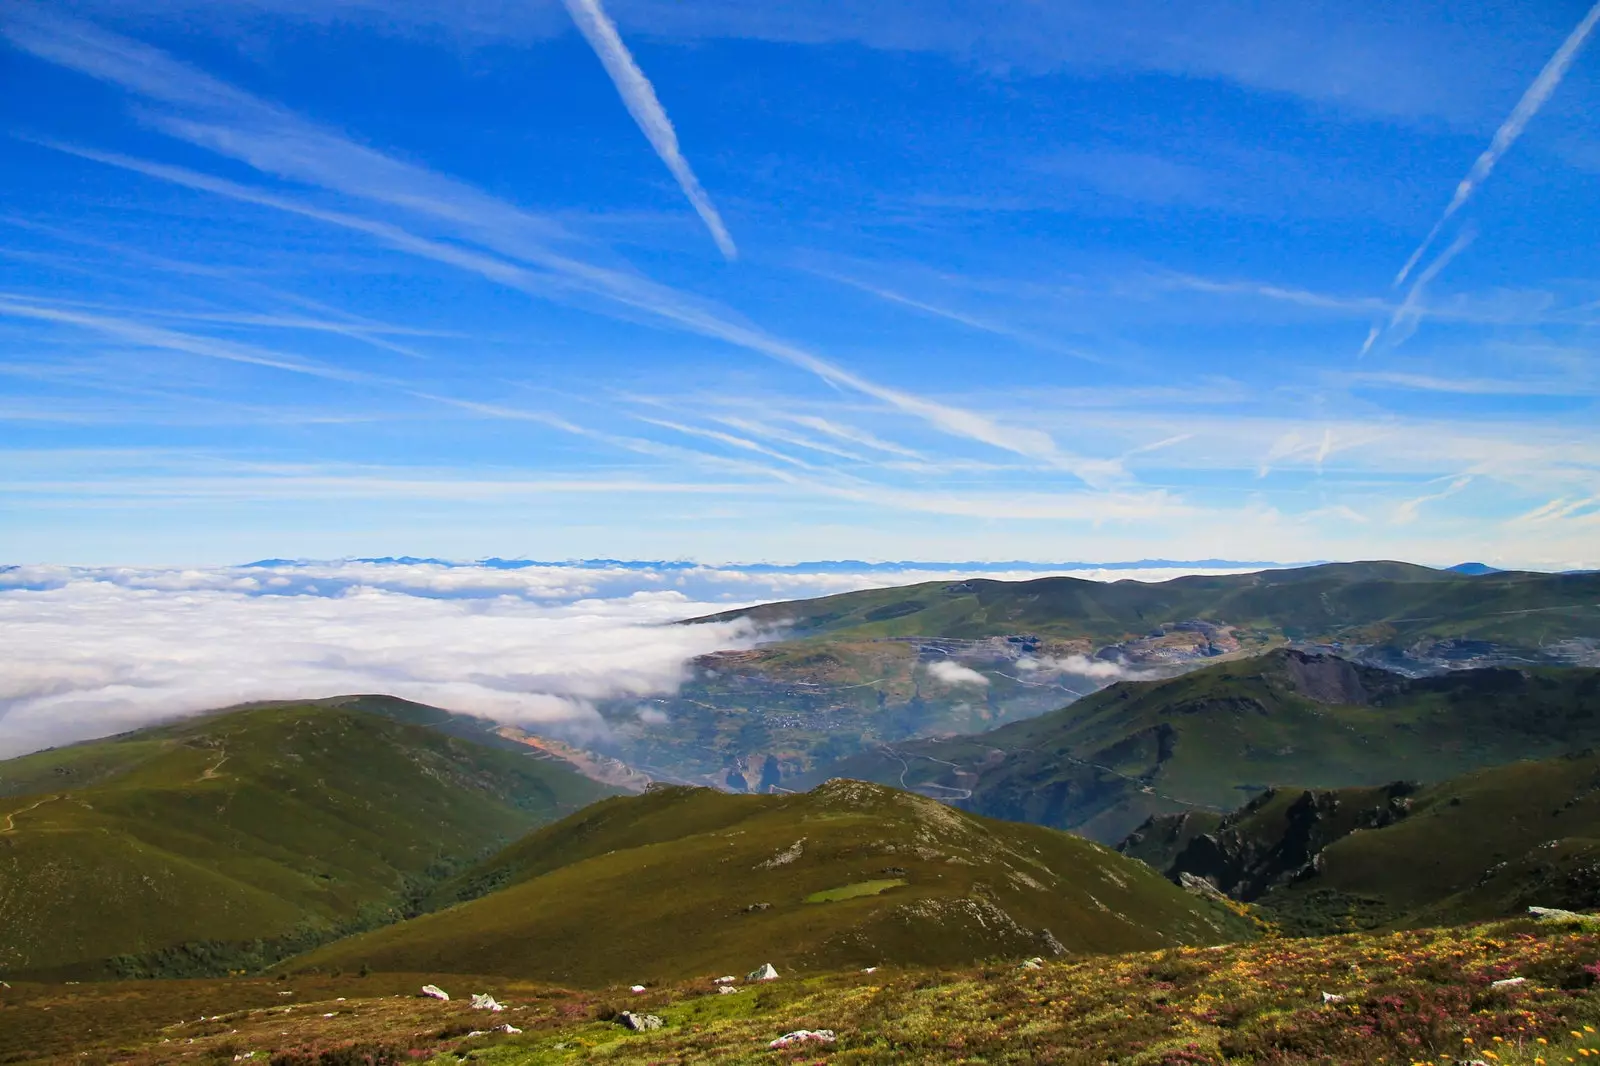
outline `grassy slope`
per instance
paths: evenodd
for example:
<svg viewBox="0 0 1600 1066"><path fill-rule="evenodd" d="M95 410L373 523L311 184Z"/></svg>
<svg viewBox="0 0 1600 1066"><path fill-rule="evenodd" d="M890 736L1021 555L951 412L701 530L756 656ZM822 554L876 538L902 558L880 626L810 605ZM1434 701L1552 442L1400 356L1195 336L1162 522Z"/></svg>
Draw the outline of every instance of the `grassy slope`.
<svg viewBox="0 0 1600 1066"><path fill-rule="evenodd" d="M939 582L766 605L713 616L713 620L744 616L762 623L791 626L796 635L977 637L1022 632L1113 641L1144 632L1153 624L1192 618L1221 621L1240 627L1269 629L1293 639L1339 638L1349 642L1401 645L1438 636L1487 640L1531 648L1552 640L1593 635L1600 620L1600 574L1555 575L1513 572L1468 576L1393 561L1323 565L1242 575L1184 577L1161 583L1101 582L1062 577L1013 582L986 580Z"/></svg>
<svg viewBox="0 0 1600 1066"><path fill-rule="evenodd" d="M630 995L618 989L582 993L493 979L424 975L114 984L0 989L0 1062L218 1063L243 1055L288 1066L360 1062L479 1063L483 1066L552 1066L559 1063L852 1063L1131 1064L1135 1066L1236 1063L1281 1066L1472 1061L1518 1066L1585 1061L1599 1044L1600 1000L1591 986L1600 933L1521 921L1491 926L1183 949L1047 963L1041 970L994 967L937 971L896 969L784 979L734 995L718 995L704 978ZM768 1041L798 1028L832 1028L839 1042L828 1050L767 1051ZM611 1020L622 1007L663 1017L665 1028L631 1034ZM468 991L489 991L511 1008L489 1020L463 1003ZM457 997L447 1004L415 996L417 986L434 979ZM522 1033L466 1036L507 1020ZM1492 980L1522 976L1520 985L1495 989ZM1346 998L1325 1003L1323 992Z"/></svg>
<svg viewBox="0 0 1600 1066"><path fill-rule="evenodd" d="M277 706L234 712L0 763L0 972L99 976L110 966L171 972L256 962L275 948L248 946L254 940L323 938L336 928L394 918L410 896L497 845L610 792L563 768L356 711L312 706Z"/></svg>
<svg viewBox="0 0 1600 1066"><path fill-rule="evenodd" d="M1531 904L1578 910L1600 907L1600 756L1588 753L1565 758L1526 762L1476 772L1424 788L1411 796L1411 814L1395 824L1342 837L1325 848L1316 876L1270 891L1261 901L1297 928L1327 928L1334 923L1417 925L1486 918L1519 912ZM1359 807L1359 797L1350 797L1348 807Z"/></svg>
<svg viewBox="0 0 1600 1066"><path fill-rule="evenodd" d="M1258 658L1217 664L1164 682L1122 682L1053 713L976 736L908 742L890 751L857 757L821 771L925 788L952 798L980 813L1073 829L1102 840L1119 840L1150 815L1194 808L1228 811L1252 790L1281 782L1308 787L1374 785L1398 779L1438 780L1467 770L1521 758L1550 756L1600 742L1600 671L1583 669L1475 670L1416 680L1327 658L1313 661L1311 672L1364 689L1366 703L1327 703L1309 696L1300 653L1279 651Z"/></svg>
<svg viewBox="0 0 1600 1066"><path fill-rule="evenodd" d="M950 963L987 957L1051 954L1051 936L1069 951L1114 951L1181 942L1209 942L1247 932L1235 916L1176 889L1149 869L1088 841L1043 828L983 820L918 796L859 782L836 781L804 795L734 796L703 789L667 789L603 802L514 845L442 893L441 902L504 885L464 904L320 949L286 966L417 971L471 970L585 984L745 972L770 960L784 973L893 962ZM807 896L876 880L905 880L907 884L823 903L807 903Z"/></svg>

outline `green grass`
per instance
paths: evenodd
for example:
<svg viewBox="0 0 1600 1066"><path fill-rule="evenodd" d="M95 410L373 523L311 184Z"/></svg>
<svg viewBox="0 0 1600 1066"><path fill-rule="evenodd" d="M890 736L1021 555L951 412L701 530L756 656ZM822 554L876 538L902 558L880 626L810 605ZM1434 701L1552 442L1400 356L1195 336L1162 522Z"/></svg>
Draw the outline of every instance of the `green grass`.
<svg viewBox="0 0 1600 1066"><path fill-rule="evenodd" d="M290 969L444 971L463 969L583 985L669 981L695 974L746 973L769 961L785 974L895 963L954 964L982 958L1044 955L1056 950L1103 952L1181 943L1210 943L1250 934L1250 926L1225 909L1182 892L1149 868L1081 838L1036 826L1001 823L958 812L932 800L867 783L839 781L805 794L782 796L731 795L706 789L658 788L642 796L611 798L533 834L444 887L432 899L442 910L327 946L283 964ZM855 886L901 882L893 891L870 895ZM825 907L807 902L820 893L835 896Z"/></svg>
<svg viewBox="0 0 1600 1066"><path fill-rule="evenodd" d="M973 637L1025 633L1113 642L1145 632L1154 624L1194 618L1225 622L1240 628L1266 629L1286 639L1334 639L1402 648L1420 640L1454 637L1488 640L1538 651L1542 644L1566 638L1593 636L1600 619L1600 574L1559 575L1513 572L1472 577L1399 562L1365 562L1322 565L1239 575L1185 577L1161 583L1102 582L1058 576L1019 582L968 580L864 591L726 612L711 618L747 617L766 624L789 624L797 635Z"/></svg>
<svg viewBox="0 0 1600 1066"><path fill-rule="evenodd" d="M1576 926L1516 921L1491 925L1070 958L1032 970L993 964L937 969L895 967L794 977L720 996L706 977L655 986L637 996L620 988L577 991L513 979L436 973L200 982L21 985L0 993L0 1060L4 1062L157 1063L277 1062L281 1065L395 1062L497 1066L785 1063L1120 1064L1135 1066L1313 1066L1481 1061L1503 1066L1560 1066L1592 1058L1600 1045L1600 999L1594 988L1600 933ZM776 1036L800 1028L835 1030L837 1045L776 1054L766 1047ZM667 1022L659 1031L631 1034L613 1021L621 1009L657 1014ZM511 1009L487 1019L462 1002L469 991L489 991ZM417 997L416 987L434 980L456 996L449 1004ZM523 1032L467 1035L507 1021Z"/></svg>
<svg viewBox="0 0 1600 1066"><path fill-rule="evenodd" d="M867 896L874 896L907 883L904 879L895 878L865 881L813 893L805 898L805 902L816 904L833 902Z"/></svg>
<svg viewBox="0 0 1600 1066"><path fill-rule="evenodd" d="M339 934L397 919L415 909L428 889L497 846L612 791L561 767L359 711L325 706L289 705L242 710L0 763L0 972L10 976L192 975L259 966Z"/></svg>
<svg viewBox="0 0 1600 1066"><path fill-rule="evenodd" d="M857 755L800 780L799 784L833 773L916 787L947 797L972 792L961 804L986 815L1068 828L1105 841L1119 841L1150 816L1193 809L1224 814L1272 784L1322 788L1380 784L1399 779L1430 781L1518 759L1554 756L1600 742L1600 669L1560 668L1470 670L1418 679L1331 659L1307 666L1298 652L1277 651L1256 658L1220 663L1162 682L1121 682L1055 712L980 735L899 743L893 753ZM1308 685L1358 685L1363 703L1329 703L1310 698Z"/></svg>

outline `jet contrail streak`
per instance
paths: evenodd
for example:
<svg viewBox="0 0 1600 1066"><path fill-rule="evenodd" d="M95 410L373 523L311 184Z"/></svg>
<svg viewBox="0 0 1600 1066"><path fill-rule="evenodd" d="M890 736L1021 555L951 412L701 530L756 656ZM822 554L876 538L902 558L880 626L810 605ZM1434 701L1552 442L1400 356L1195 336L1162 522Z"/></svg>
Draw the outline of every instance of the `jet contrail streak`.
<svg viewBox="0 0 1600 1066"><path fill-rule="evenodd" d="M1490 144L1479 156L1466 176L1461 180L1443 214L1397 274L1392 285L1397 287L1405 281L1449 220L1467 201L1481 182L1487 178L1501 157L1515 142L1528 124L1559 85L1578 52L1600 19L1600 0L1596 1L1586 16L1569 35L1525 92L1510 115L1496 132Z"/></svg>
<svg viewBox="0 0 1600 1066"><path fill-rule="evenodd" d="M675 130L658 99L651 84L642 72L598 0L564 0L566 8L606 69L628 110L705 224L723 255L730 260L737 258L737 249L720 216L681 152Z"/></svg>

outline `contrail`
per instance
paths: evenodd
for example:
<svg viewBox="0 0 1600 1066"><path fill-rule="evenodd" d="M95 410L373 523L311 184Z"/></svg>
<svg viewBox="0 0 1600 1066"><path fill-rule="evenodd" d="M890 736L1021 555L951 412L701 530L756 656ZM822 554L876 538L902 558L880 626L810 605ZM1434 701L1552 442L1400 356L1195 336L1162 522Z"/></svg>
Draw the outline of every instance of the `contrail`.
<svg viewBox="0 0 1600 1066"><path fill-rule="evenodd" d="M1445 211L1396 276L1392 285L1397 287L1405 281L1449 220L1467 201L1481 182L1487 178L1501 157L1517 140L1526 126L1558 86L1587 38L1600 19L1600 0L1596 1L1586 16L1570 34L1527 89L1510 115L1496 132L1490 144L1477 159L1468 173L1458 185Z"/></svg>
<svg viewBox="0 0 1600 1066"><path fill-rule="evenodd" d="M564 0L565 6L606 69L628 110L661 159L672 173L724 256L730 260L737 258L737 249L720 216L681 152L675 131L652 87L621 39L615 25L602 8L599 0Z"/></svg>

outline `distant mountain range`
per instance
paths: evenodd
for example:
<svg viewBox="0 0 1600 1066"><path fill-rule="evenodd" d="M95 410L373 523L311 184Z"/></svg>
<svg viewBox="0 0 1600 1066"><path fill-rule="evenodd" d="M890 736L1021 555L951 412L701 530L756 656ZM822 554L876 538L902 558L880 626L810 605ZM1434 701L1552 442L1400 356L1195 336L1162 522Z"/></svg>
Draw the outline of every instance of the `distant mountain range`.
<svg viewBox="0 0 1600 1066"><path fill-rule="evenodd" d="M1367 562L1179 578L1162 582L1096 581L1060 576L1013 582L970 577L758 606L711 615L708 620L748 619L767 629L774 639L753 649L702 657L678 693L651 701L651 721L638 719L638 699L601 704L615 731L606 751L658 778L736 788L801 787L840 759L930 736L976 733L1055 710L1120 679L1153 680L1286 646L1329 653L1412 676L1496 666L1600 665L1600 574L1461 573L1394 562Z"/></svg>

